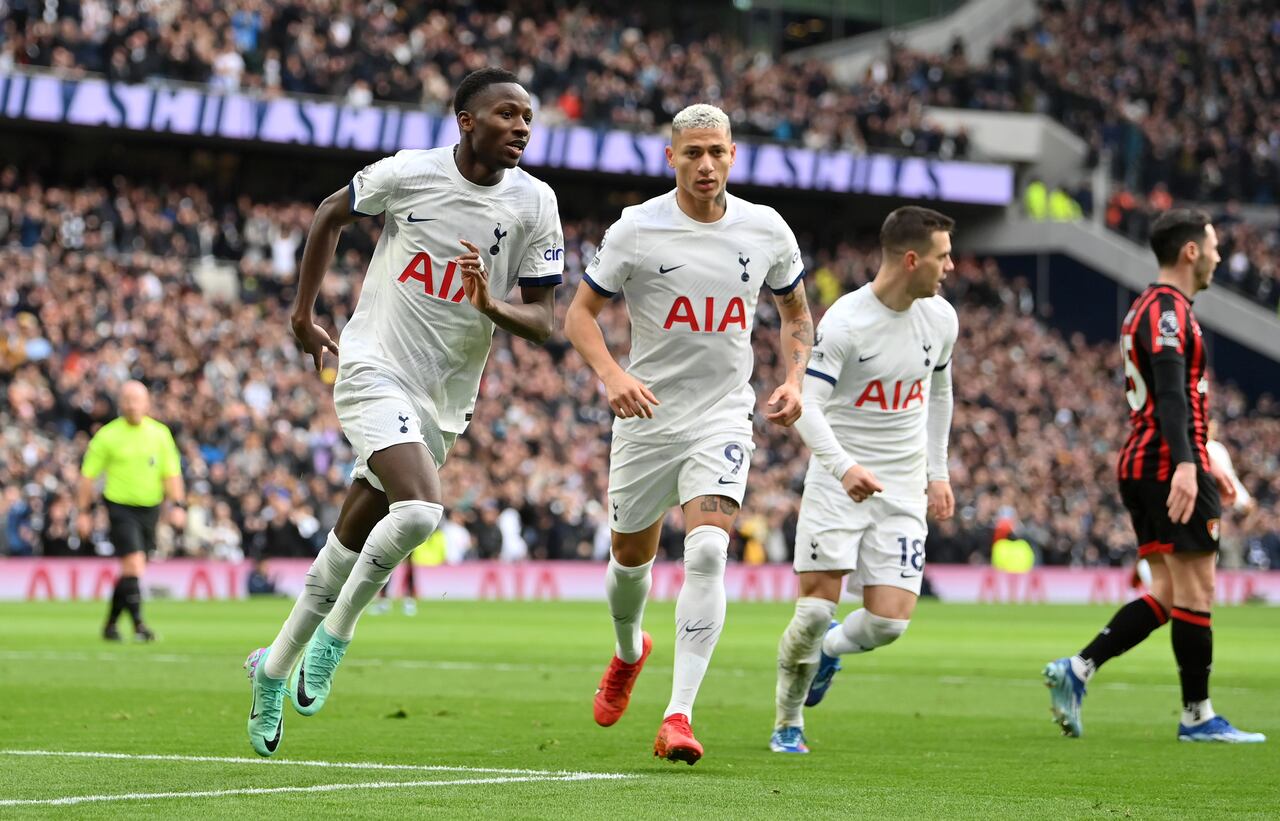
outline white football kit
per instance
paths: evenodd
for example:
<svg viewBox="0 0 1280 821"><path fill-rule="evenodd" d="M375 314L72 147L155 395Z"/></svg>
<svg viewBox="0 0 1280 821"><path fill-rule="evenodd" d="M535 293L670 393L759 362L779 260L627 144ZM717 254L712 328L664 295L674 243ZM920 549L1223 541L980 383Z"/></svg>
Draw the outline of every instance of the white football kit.
<svg viewBox="0 0 1280 821"><path fill-rule="evenodd" d="M479 247L492 298L505 299L515 285L542 287L562 282L563 237L555 195L548 186L517 167L506 170L499 184L480 186L463 177L454 160L452 147L428 150L405 150L362 169L350 182L350 211L366 216L385 213L385 224L366 274L357 307L342 333L334 401L342 428L357 454L352 478L363 478L382 489L366 464L372 453L402 442L423 442L439 466L471 419L495 324L473 307L463 291L461 271L449 260L468 251L458 241L464 238Z"/></svg>
<svg viewBox="0 0 1280 821"><path fill-rule="evenodd" d="M804 385L804 412L796 427L812 451L798 520L794 566L797 572L836 570L852 571L848 588L854 593L869 585L887 585L919 592L923 567L928 481L947 478L947 440L952 412L951 358L959 327L955 309L941 296L915 300L905 312L893 311L880 302L869 285L839 298L820 321ZM855 462L870 470L885 489L857 504L844 491L840 479Z"/></svg>
<svg viewBox="0 0 1280 821"><path fill-rule="evenodd" d="M632 341L628 373L649 388L661 404L653 409L653 418L615 419L610 461L609 496L613 531L639 532L657 521L668 508L701 495L723 495L741 503L753 450L752 421L755 397L749 383L754 361L750 339L761 285L782 296L795 288L803 275L803 262L793 233L775 210L728 195L725 215L713 224L696 221L680 210L673 191L624 210L619 220L610 228L584 275L588 285L607 298L623 292L631 322Z"/></svg>

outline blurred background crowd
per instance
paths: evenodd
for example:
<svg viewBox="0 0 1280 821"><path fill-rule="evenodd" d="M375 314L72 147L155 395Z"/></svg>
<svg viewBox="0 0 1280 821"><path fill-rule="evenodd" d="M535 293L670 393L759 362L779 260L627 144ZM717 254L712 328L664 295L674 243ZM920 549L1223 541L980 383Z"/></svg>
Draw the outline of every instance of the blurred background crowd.
<svg viewBox="0 0 1280 821"><path fill-rule="evenodd" d="M587 4L552 0L373 3L354 0L130 0L61 0L57 3L13 0L0 28L0 66L50 67L71 75L93 72L126 82L179 81L252 94L325 94L358 106L380 102L447 111L454 86L466 72L487 64L509 65L534 95L542 122L652 129L693 101L712 101L729 111L738 134L824 149L889 150L954 159L972 154L965 131L947 131L927 116L928 105L1042 113L1061 121L1090 145L1093 164L1108 158L1117 189L1104 203L1108 226L1139 238L1152 213L1176 202L1220 203L1223 213L1237 216L1224 283L1274 308L1280 300L1275 262L1280 238L1274 219L1261 226L1240 222L1238 206L1280 203L1280 18L1270 0L1041 0L1034 22L1004 35L986 54L972 54L960 39L940 53L928 54L893 45L853 81L841 81L826 62L744 42L730 33L654 19L660 10L615 1ZM1085 214L1095 207L1086 191L1078 192Z"/></svg>
<svg viewBox="0 0 1280 821"><path fill-rule="evenodd" d="M74 485L89 432L116 415L115 399L124 380L138 377L153 389L153 415L172 427L181 451L190 501L186 530L161 529L162 554L226 558L312 555L336 519L352 458L331 406L332 369L318 375L295 346L286 322L311 203L216 200L200 186L110 182L61 187L9 166L0 170L0 483L0 552L16 555L92 555L107 551L105 514L75 509ZM955 362L956 405L950 463L959 516L933 528L927 550L931 561L986 562L995 528L1014 528L1047 564L1118 564L1131 554L1134 538L1115 491L1114 458L1127 426L1117 347L1065 336L1036 317L1032 292L1024 281L1003 275L994 261L962 257L943 288L962 318ZM593 375L558 331L544 348L499 332L471 427L454 448L443 471L450 523L445 530L447 558L587 558L607 556L608 526L604 508L611 415ZM1266 395L1253 405L1232 386L1214 384L1214 415L1256 507L1228 518L1223 535L1228 561L1266 567L1280 562L1280 406ZM736 559L748 562L789 560L806 457L796 433L764 424L760 413L750 487L732 547ZM873 237L828 244L804 240L808 291L817 317L842 293L867 284L879 264ZM363 219L345 232L317 306L323 322L340 329L353 308L380 223ZM586 220L566 223L566 284L559 292L557 325L605 223ZM764 298L754 338L757 392L766 395L779 380L776 312ZM619 299L601 315L611 349L622 354L628 346L627 313ZM201 287L201 265L217 258L235 269L231 293ZM678 556L683 542L676 512L662 541L665 556Z"/></svg>

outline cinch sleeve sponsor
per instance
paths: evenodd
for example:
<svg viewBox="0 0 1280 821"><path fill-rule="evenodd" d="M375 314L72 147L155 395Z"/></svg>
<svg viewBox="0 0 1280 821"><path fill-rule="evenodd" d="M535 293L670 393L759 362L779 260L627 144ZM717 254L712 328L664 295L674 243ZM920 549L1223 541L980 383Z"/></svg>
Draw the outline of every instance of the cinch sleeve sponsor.
<svg viewBox="0 0 1280 821"><path fill-rule="evenodd" d="M589 264L584 274L584 278L595 291L607 297L616 295L630 276L634 263L638 233L634 221L624 218L616 222L606 232L600 243L595 256Z"/></svg>
<svg viewBox="0 0 1280 821"><path fill-rule="evenodd" d="M549 286L561 283L564 264L564 245L563 232L558 213L558 204L553 192L547 192L538 222L519 265L517 282L521 286Z"/></svg>
<svg viewBox="0 0 1280 821"><path fill-rule="evenodd" d="M793 232L780 215L775 212L772 215L777 224L775 231L775 245L770 267L766 279L766 284L776 295L783 295L795 289L804 274L803 258Z"/></svg>
<svg viewBox="0 0 1280 821"><path fill-rule="evenodd" d="M832 309L827 312L819 322L809 364L806 369L806 375L818 378L835 385L841 374L844 364L852 349L852 336L839 311Z"/></svg>
<svg viewBox="0 0 1280 821"><path fill-rule="evenodd" d="M350 209L352 213L364 216L372 216L383 213L387 208L396 184L398 167L397 157L388 157L367 166L356 174L349 183L350 201Z"/></svg>
<svg viewBox="0 0 1280 821"><path fill-rule="evenodd" d="M1148 306L1146 320L1153 358L1159 356L1168 357L1174 355L1183 356L1185 352L1185 336L1188 324L1187 313L1179 301L1171 294L1165 292L1160 294Z"/></svg>

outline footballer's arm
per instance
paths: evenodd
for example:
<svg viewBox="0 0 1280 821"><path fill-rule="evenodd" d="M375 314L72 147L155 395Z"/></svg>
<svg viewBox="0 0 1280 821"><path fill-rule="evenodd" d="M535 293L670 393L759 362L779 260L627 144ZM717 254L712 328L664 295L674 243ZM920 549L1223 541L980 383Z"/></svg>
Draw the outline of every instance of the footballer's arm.
<svg viewBox="0 0 1280 821"><path fill-rule="evenodd" d="M585 280L580 285L566 314L565 331L570 342L605 386L610 407L619 418L639 417L653 418L652 407L661 404L649 389L638 380L626 373L609 352L597 318L608 301L608 297L595 291Z"/></svg>
<svg viewBox="0 0 1280 821"><path fill-rule="evenodd" d="M516 304L493 298L489 288L489 273L483 266L478 247L465 239L460 242L468 251L454 259L462 273L464 292L473 306L503 330L538 344L544 344L553 331L554 313L554 286L521 286L522 304Z"/></svg>
<svg viewBox="0 0 1280 821"><path fill-rule="evenodd" d="M780 334L783 360L786 364L787 374L782 384L773 392L768 401L769 408L777 408L765 414L768 420L782 426L790 426L800 418L802 410L801 389L814 341L814 326L810 313L803 281L799 281L791 290L784 294L775 294L775 300L781 320Z"/></svg>
<svg viewBox="0 0 1280 821"><path fill-rule="evenodd" d="M322 370L324 350L338 355L338 345L314 319L314 305L325 273L334 256L339 236L344 227L355 222L361 216L351 211L349 189L345 187L329 195L317 208L307 237L299 270L298 288L291 315L291 329L306 353L312 357L317 371Z"/></svg>

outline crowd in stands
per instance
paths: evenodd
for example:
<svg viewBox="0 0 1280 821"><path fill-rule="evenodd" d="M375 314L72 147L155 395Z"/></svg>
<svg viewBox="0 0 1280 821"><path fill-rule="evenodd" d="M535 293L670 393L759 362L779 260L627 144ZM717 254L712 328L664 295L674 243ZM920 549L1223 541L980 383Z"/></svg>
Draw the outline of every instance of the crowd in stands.
<svg viewBox="0 0 1280 821"><path fill-rule="evenodd" d="M1003 37L988 55L969 55L960 41L939 55L893 47L854 84L840 83L826 64L816 60L786 61L721 34L653 26L635 4L533 2L479 4L468 0L392 5L339 0L233 0L159 0L118 4L100 0L65 0L56 4L13 2L0 22L0 71L7 65L44 66L71 73L90 71L133 83L159 78L204 84L220 90L330 95L359 106L377 101L445 110L461 76L491 62L512 67L538 101L540 121L653 128L693 101L712 101L730 112L737 134L798 143L819 149L890 150L957 158L969 155L965 132L946 133L926 117L924 104L1049 113L1087 140L1096 155L1109 148L1119 189L1106 206L1108 225L1140 238L1157 201L1280 203L1280 20L1267 0L1042 1L1036 21ZM1233 230L1229 286L1270 307L1280 302L1280 231L1240 225Z"/></svg>
<svg viewBox="0 0 1280 821"><path fill-rule="evenodd" d="M0 63L53 67L70 73L89 71L134 84L157 78L205 84L219 90L329 95L359 106L376 101L447 110L455 87L465 73L491 63L511 67L538 102L541 121L649 128L668 122L677 111L693 102L714 102L730 113L740 134L801 143L814 148L891 149L916 153L963 157L969 146L964 132L949 134L925 120L920 103L903 86L884 80L855 88L841 87L825 64L814 60L790 65L727 36L691 30L683 34L647 24L639 6L614 2L572 5L552 1L481 5L467 0L392 5L346 1L176 0L115 4L100 0L63 0L50 20L36 4L15 3L0 30Z"/></svg>
<svg viewBox="0 0 1280 821"><path fill-rule="evenodd" d="M152 388L154 416L171 425L181 451L191 505L184 532L161 527L162 554L224 557L312 555L335 520L353 456L338 427L331 401L332 367L318 376L289 335L287 316L311 204L294 202L215 201L200 186L140 186L119 178L102 185L60 188L8 168L0 168L0 518L0 552L16 555L90 555L107 551L105 513L75 510L74 488L89 433L115 416L114 398L125 379L140 378ZM1130 556L1134 537L1115 493L1114 456L1126 426L1116 346L1065 337L1037 319L1027 283L1003 277L994 262L965 257L944 287L961 315L951 460L958 514L954 522L934 526L927 550L932 561L985 561L996 522L1010 522L1048 564L1115 564ZM499 331L472 425L454 448L442 473L449 513L446 554L460 558L600 558L607 555L608 523L604 509L611 416L595 378L559 332L542 348ZM1259 502L1251 513L1228 518L1224 531L1236 557L1263 567L1280 562L1280 404L1266 396L1253 406L1230 386L1214 385L1214 411L1243 481ZM745 562L789 560L806 455L795 432L768 425L758 413L757 452L732 552ZM842 293L868 283L879 262L873 242L852 242L806 250L808 292L818 315ZM353 308L379 223L365 219L346 230L317 304L323 323L341 329ZM566 284L559 294L557 327L604 223L585 221L566 224ZM754 341L758 394L767 395L779 378L776 312L763 298ZM202 291L195 273L212 258L235 268L235 287L228 300ZM625 351L628 337L626 308L616 300L601 316L612 351ZM665 557L678 556L682 546L678 513L671 516L662 543Z"/></svg>

